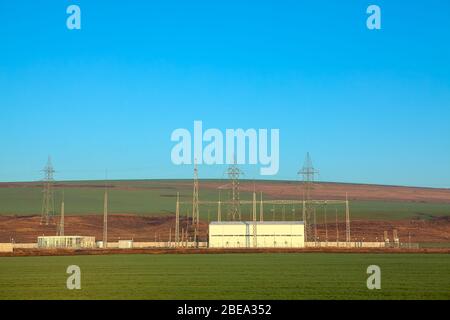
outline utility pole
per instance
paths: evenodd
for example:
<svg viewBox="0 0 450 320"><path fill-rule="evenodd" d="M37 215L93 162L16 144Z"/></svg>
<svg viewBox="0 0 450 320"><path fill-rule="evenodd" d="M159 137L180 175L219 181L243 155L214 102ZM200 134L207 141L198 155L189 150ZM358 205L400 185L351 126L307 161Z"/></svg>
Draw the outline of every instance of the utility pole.
<svg viewBox="0 0 450 320"><path fill-rule="evenodd" d="M264 220L263 205L263 195L261 191L260 207L260 222L263 222Z"/></svg>
<svg viewBox="0 0 450 320"><path fill-rule="evenodd" d="M219 194L218 209L217 218L218 222L221 222L221 197L220 192L219 190Z"/></svg>
<svg viewBox="0 0 450 320"><path fill-rule="evenodd" d="M47 162L47 163L43 170L44 174L43 202L42 205L41 219L40 224L50 225L51 221L54 214L54 191L53 193L54 175L55 171L52 164L50 155Z"/></svg>
<svg viewBox="0 0 450 320"><path fill-rule="evenodd" d="M338 217L338 210L336 209L335 208L336 212L336 241L338 247L339 245L339 232Z"/></svg>
<svg viewBox="0 0 450 320"><path fill-rule="evenodd" d="M314 230L314 242L317 242L317 230L316 215L316 208L313 209L313 214Z"/></svg>
<svg viewBox="0 0 450 320"><path fill-rule="evenodd" d="M302 218L304 223L305 229L305 243L306 241L306 204L305 200L303 200L302 205Z"/></svg>
<svg viewBox="0 0 450 320"><path fill-rule="evenodd" d="M103 248L107 248L108 244L108 192L107 187L105 184L104 200L104 204L103 223Z"/></svg>
<svg viewBox="0 0 450 320"><path fill-rule="evenodd" d="M199 226L199 189L198 174L198 170L197 159L195 159L194 162L194 176L193 197L193 209L192 213L193 219L192 223L195 225L194 230L194 242L198 241L197 240L197 234Z"/></svg>
<svg viewBox="0 0 450 320"><path fill-rule="evenodd" d="M346 192L346 242L349 243L350 243L351 239L350 224L350 217L349 206L348 195Z"/></svg>
<svg viewBox="0 0 450 320"><path fill-rule="evenodd" d="M185 233L184 228L182 228L181 233L181 246L183 246L183 242L185 237Z"/></svg>
<svg viewBox="0 0 450 320"><path fill-rule="evenodd" d="M253 247L257 248L257 224L256 219L257 215L256 210L256 193L254 190L253 195L253 208L252 213L253 217Z"/></svg>
<svg viewBox="0 0 450 320"><path fill-rule="evenodd" d="M64 222L65 209L64 198L64 190L63 192L63 196L61 206L61 213L59 229L59 236L64 236L65 231L64 228Z"/></svg>
<svg viewBox="0 0 450 320"><path fill-rule="evenodd" d="M325 231L325 240L327 244L328 242L328 235L327 220L327 208L325 204L324 211L324 215Z"/></svg>
<svg viewBox="0 0 450 320"><path fill-rule="evenodd" d="M179 198L179 193L177 193L176 211L176 215L175 232L175 246L178 247L179 243L179 213L180 209Z"/></svg>
<svg viewBox="0 0 450 320"><path fill-rule="evenodd" d="M408 246L410 250L411 248L411 234L412 233L408 232L408 241L409 245Z"/></svg>

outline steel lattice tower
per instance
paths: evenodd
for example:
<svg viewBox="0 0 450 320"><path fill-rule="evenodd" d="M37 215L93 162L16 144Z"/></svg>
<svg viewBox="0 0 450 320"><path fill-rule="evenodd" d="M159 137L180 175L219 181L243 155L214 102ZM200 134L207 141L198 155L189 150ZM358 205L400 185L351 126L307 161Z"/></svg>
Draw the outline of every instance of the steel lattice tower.
<svg viewBox="0 0 450 320"><path fill-rule="evenodd" d="M239 169L235 159L234 164L231 164L227 171L227 174L231 182L230 202L231 202L229 207L228 214L228 219L235 220L237 218L240 222L241 218L240 200L239 189L239 179L243 172Z"/></svg>
<svg viewBox="0 0 450 320"><path fill-rule="evenodd" d="M303 216L305 227L305 241L309 241L312 237L311 221L311 217L313 210L313 206L311 202L311 195L313 188L315 176L318 172L314 167L310 156L309 151L306 156L304 164L302 168L297 174L302 175L303 189L303 199L304 203L303 208Z"/></svg>
<svg viewBox="0 0 450 320"><path fill-rule="evenodd" d="M50 155L48 161L44 169L43 168L44 176L43 201L42 206L41 218L40 225L44 224L48 225L51 221L54 214L54 194L53 190L54 176L55 171L52 164Z"/></svg>

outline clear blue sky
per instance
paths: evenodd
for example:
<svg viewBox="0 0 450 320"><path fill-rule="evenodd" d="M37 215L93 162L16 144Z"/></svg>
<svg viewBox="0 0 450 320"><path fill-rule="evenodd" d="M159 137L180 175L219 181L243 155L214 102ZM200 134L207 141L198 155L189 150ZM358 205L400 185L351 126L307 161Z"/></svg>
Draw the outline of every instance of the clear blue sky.
<svg viewBox="0 0 450 320"><path fill-rule="evenodd" d="M308 1L193 0L189 1L12 1L0 0L0 181L39 180L48 154L52 156L58 179L102 179L106 168L110 178L188 178L192 176L192 166L175 167L170 160L172 130L179 128L192 129L194 120L202 120L206 128L279 128L281 141L280 170L275 179L295 179L307 151L311 153L315 165L321 172L320 179L330 181L450 187L450 2L445 0L409 1L400 0ZM366 9L369 4L378 4L382 10L382 31L369 31L366 27ZM71 31L66 28L66 7L77 3L82 9L82 31ZM200 166L200 178L222 178L225 167ZM258 167L244 167L247 179L259 179Z"/></svg>

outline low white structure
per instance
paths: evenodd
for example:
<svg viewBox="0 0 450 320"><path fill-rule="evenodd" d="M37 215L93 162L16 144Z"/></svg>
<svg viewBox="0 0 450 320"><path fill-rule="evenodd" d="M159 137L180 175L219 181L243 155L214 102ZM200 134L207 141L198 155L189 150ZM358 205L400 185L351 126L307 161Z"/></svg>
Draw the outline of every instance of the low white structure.
<svg viewBox="0 0 450 320"><path fill-rule="evenodd" d="M133 240L119 240L118 243L118 248L121 249L129 249L133 248Z"/></svg>
<svg viewBox="0 0 450 320"><path fill-rule="evenodd" d="M38 238L38 248L66 248L71 249L92 248L96 247L95 237L83 236L42 236Z"/></svg>
<svg viewBox="0 0 450 320"><path fill-rule="evenodd" d="M13 244L11 243L0 243L0 252L13 252Z"/></svg>
<svg viewBox="0 0 450 320"><path fill-rule="evenodd" d="M227 221L223 222L211 222L209 226L209 247L212 248L300 248L304 247L304 223L301 221L270 221L264 222L242 221Z"/></svg>

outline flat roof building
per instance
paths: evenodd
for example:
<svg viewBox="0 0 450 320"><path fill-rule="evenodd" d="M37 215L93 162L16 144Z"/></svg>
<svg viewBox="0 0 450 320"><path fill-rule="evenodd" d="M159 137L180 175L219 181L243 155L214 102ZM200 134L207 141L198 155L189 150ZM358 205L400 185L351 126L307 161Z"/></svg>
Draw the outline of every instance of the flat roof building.
<svg viewBox="0 0 450 320"><path fill-rule="evenodd" d="M212 248L300 248L304 247L304 223L301 221L267 221L263 222L243 221L226 221L222 222L211 222L209 226L209 247Z"/></svg>
<svg viewBox="0 0 450 320"><path fill-rule="evenodd" d="M73 249L92 248L96 247L95 237L85 236L42 236L38 238L38 248L64 248Z"/></svg>

